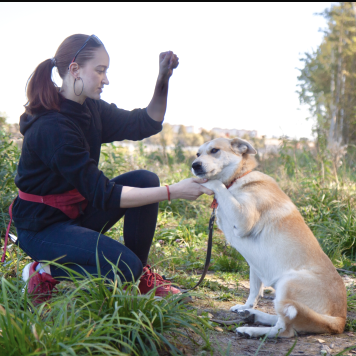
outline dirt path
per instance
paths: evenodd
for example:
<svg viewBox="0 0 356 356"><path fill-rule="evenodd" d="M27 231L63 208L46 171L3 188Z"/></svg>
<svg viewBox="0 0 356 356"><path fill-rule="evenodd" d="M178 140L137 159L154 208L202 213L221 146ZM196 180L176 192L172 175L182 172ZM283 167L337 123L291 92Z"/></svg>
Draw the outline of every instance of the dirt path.
<svg viewBox="0 0 356 356"><path fill-rule="evenodd" d="M255 355L260 346L259 355L266 355L283 356L287 354L288 350L293 346L295 339L278 339L266 340L260 348L261 340L255 339L247 339L236 335L234 326L225 326L214 324L217 328L217 332L212 332L211 338L215 351L214 356ZM290 355L336 355L348 347L354 346L354 349L343 353L343 355L356 355L356 332L344 332L343 334L335 335L322 334L316 335L304 335L298 336L297 342L295 347ZM204 299L196 299L193 305L201 312L209 312L214 319L233 320L238 320L237 314L229 311L230 307L237 304L236 300L223 301L219 300L219 292L212 292ZM259 301L257 309L271 314L275 314L273 305L274 291L270 288L266 288L269 293ZM244 301L247 296L249 291L249 281L239 281L237 289L241 294ZM343 278L345 285L353 287L356 294L356 276L351 277L344 274ZM210 273L206 278L224 285L223 281L216 278L214 274ZM356 319L356 311L348 312L348 318L353 320ZM236 292L236 285L232 283L225 283L225 286L232 289ZM231 344L229 353L225 352L228 348L230 342Z"/></svg>

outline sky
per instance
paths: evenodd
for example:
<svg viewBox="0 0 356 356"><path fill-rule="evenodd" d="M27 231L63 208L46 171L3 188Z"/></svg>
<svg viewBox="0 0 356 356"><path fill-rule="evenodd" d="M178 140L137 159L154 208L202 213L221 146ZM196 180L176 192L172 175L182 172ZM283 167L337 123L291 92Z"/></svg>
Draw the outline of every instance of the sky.
<svg viewBox="0 0 356 356"><path fill-rule="evenodd" d="M216 127L234 129L257 130L259 135L273 136L312 137L313 120L305 120L309 115L307 107L300 105L297 92L297 77L302 64L299 60L305 52L315 50L322 41L323 35L319 29L327 28L324 17L313 15L330 7L330 3L105 3L8 3L0 2L0 41L2 48L0 59L1 74L0 87L0 111L8 115L7 123L17 123L26 103L25 86L28 78L39 63L53 56L61 42L67 37L75 33L96 34L104 44L110 56L110 66L108 72L109 85L104 88L101 98L126 110L146 107L151 100L158 73L159 52L173 50L181 61L170 81L168 104L165 122L209 129ZM61 79L53 70L55 81L60 87Z"/></svg>

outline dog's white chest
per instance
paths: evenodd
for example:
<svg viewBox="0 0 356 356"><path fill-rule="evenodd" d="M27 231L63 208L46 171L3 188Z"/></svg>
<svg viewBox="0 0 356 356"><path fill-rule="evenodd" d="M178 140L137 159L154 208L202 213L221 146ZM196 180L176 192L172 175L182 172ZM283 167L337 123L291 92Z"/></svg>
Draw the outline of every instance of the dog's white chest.
<svg viewBox="0 0 356 356"><path fill-rule="evenodd" d="M217 226L218 226L220 230L222 230L225 236L225 237L229 244L234 245L236 245L232 243L237 239L241 239L238 237L241 236L239 227L237 221L236 223L232 225L230 221L224 216L224 214L221 209L220 210L218 206L216 213ZM243 253L236 246L235 248L241 253Z"/></svg>
<svg viewBox="0 0 356 356"><path fill-rule="evenodd" d="M263 233L259 237L247 235L243 227L243 225L239 227L239 218L232 221L224 214L223 209L219 209L220 205L219 206L216 213L218 226L223 232L228 243L238 251L246 260L249 265L254 268L256 273L265 285L273 285L275 271L271 271L278 266L271 267L271 260L268 256L271 247L266 245L264 240Z"/></svg>

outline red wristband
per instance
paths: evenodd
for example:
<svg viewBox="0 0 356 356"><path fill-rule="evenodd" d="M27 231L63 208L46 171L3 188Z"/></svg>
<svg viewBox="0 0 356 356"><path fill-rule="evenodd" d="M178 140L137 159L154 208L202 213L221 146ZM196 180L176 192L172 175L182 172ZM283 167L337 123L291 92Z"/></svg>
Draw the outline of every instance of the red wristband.
<svg viewBox="0 0 356 356"><path fill-rule="evenodd" d="M168 197L168 204L171 204L170 195L169 186L167 185L165 185L167 189Z"/></svg>

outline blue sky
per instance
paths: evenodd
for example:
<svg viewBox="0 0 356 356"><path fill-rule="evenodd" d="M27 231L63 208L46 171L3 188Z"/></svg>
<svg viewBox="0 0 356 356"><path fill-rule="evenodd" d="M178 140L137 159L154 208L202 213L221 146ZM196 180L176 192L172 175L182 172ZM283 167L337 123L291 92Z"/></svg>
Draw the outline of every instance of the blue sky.
<svg viewBox="0 0 356 356"><path fill-rule="evenodd" d="M224 128L253 129L270 137L284 134L294 137L311 137L312 121L304 120L308 115L307 109L300 106L296 92L299 58L304 52L316 49L322 40L322 34L318 30L327 26L323 17L313 15L330 7L330 3L188 3L183 4L159 3L154 4L108 3L0 3L0 38L3 50L0 59L2 69L0 91L0 112L6 112L10 123L17 122L26 101L25 88L27 78L40 62L53 56L57 48L64 38L74 33L95 34L103 41L110 55L109 86L105 87L102 99L128 110L147 106L151 98L158 72L158 56L161 51L172 50L180 57L180 63L171 80L166 122L207 128L218 127Z"/></svg>

